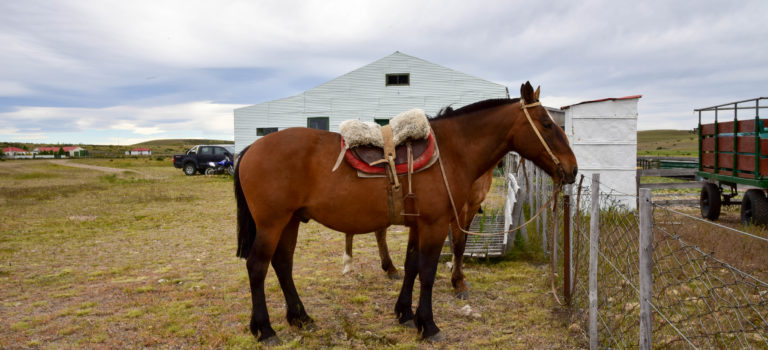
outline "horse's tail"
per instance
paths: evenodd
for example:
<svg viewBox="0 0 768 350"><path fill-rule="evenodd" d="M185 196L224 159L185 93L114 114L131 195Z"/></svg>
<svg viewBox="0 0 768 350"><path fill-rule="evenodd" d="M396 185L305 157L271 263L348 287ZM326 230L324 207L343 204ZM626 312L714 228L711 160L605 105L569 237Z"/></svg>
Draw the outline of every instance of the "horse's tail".
<svg viewBox="0 0 768 350"><path fill-rule="evenodd" d="M247 146L241 151L235 166L234 177L234 189L237 206L237 217L238 245L236 255L241 258L247 259L254 242L256 233L256 226L247 204L245 196L242 189L239 176L242 157L246 153L250 146Z"/></svg>

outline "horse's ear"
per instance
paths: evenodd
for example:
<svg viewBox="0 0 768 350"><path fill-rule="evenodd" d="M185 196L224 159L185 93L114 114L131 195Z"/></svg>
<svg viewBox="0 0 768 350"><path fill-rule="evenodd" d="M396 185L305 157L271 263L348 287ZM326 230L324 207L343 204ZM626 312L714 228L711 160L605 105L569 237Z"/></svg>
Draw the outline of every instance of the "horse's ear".
<svg viewBox="0 0 768 350"><path fill-rule="evenodd" d="M534 100L537 101L539 100L540 92L540 86L538 86L534 93Z"/></svg>
<svg viewBox="0 0 768 350"><path fill-rule="evenodd" d="M533 102L534 100L533 92L533 88L529 81L526 81L526 83L521 85L521 98L527 102Z"/></svg>

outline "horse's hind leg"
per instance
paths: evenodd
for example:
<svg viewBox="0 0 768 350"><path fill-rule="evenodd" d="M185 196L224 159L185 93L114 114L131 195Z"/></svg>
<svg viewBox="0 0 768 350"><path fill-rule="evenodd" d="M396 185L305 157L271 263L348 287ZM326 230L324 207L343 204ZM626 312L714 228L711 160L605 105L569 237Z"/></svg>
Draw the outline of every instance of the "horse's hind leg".
<svg viewBox="0 0 768 350"><path fill-rule="evenodd" d="M250 329L253 335L259 337L258 340L268 344L275 344L280 342L274 330L271 326L265 298L264 285L265 278L268 271L269 263L274 253L280 239L280 232L284 226L284 222L273 222L273 227L263 227L255 233L254 241L247 259L246 265L248 270L253 305L250 325Z"/></svg>
<svg viewBox="0 0 768 350"><path fill-rule="evenodd" d="M469 293L468 284L463 273L463 257L466 245L467 235L456 228L452 228L451 230L453 246L453 262L451 282L455 293L456 298L464 300L468 299Z"/></svg>
<svg viewBox="0 0 768 350"><path fill-rule="evenodd" d="M314 321L308 315L300 299L295 286L292 275L293 259L296 242L299 223L299 219L294 217L284 229L281 236L275 252L272 258L272 265L275 271L286 301L286 315L289 324L302 328L310 328L314 325Z"/></svg>
<svg viewBox="0 0 768 350"><path fill-rule="evenodd" d="M375 232L379 254L381 259L381 267L387 274L390 279L401 279L402 277L398 272L397 268L393 264L389 252L386 240L386 235L387 229L385 228Z"/></svg>
<svg viewBox="0 0 768 350"><path fill-rule="evenodd" d="M343 259L343 269L342 274L348 274L352 269L352 249L353 237L354 235L349 233L345 233L346 237L345 246L345 253Z"/></svg>

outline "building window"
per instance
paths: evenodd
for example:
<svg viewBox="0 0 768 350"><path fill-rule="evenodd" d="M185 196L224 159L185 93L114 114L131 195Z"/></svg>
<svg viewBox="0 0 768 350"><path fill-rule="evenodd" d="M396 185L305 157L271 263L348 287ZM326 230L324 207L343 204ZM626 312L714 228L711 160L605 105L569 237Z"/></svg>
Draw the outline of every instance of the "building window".
<svg viewBox="0 0 768 350"><path fill-rule="evenodd" d="M385 126L389 124L390 119L382 118L375 118L374 121L377 124L381 126Z"/></svg>
<svg viewBox="0 0 768 350"><path fill-rule="evenodd" d="M406 86L410 85L409 73L399 73L397 74L386 74L386 86Z"/></svg>
<svg viewBox="0 0 768 350"><path fill-rule="evenodd" d="M268 128L257 128L256 130L257 136L265 136L271 133L279 131L277 130L279 129L275 127L272 127Z"/></svg>
<svg viewBox="0 0 768 350"><path fill-rule="evenodd" d="M307 119L307 127L310 128L322 130L329 130L329 117L310 117L308 118Z"/></svg>

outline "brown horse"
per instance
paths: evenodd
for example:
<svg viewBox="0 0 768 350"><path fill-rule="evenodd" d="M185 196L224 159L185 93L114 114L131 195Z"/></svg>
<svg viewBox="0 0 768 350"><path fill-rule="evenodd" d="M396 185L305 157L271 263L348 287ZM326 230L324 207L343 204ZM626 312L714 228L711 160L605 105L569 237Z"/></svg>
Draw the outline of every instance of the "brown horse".
<svg viewBox="0 0 768 350"><path fill-rule="evenodd" d="M456 228L451 230L452 238L453 264L451 281L457 298L466 300L468 297L468 284L463 273L463 256L465 249L467 235ZM468 202L462 206L460 217L463 218L464 229L468 230L473 218L480 208L482 203L485 199L492 183L494 170L497 166L494 166L473 183L471 188ZM381 266L390 279L401 279L397 269L393 264L390 256L386 240L386 228L376 230L375 235L378 249L381 260ZM354 234L346 234L345 254L343 260L344 267L342 273L345 274L351 271L352 257L352 246Z"/></svg>
<svg viewBox="0 0 768 350"><path fill-rule="evenodd" d="M340 134L307 128L291 128L263 137L243 151L235 173L235 193L238 209L238 257L246 258L253 304L250 331L263 342L274 343L279 341L271 325L266 305L264 282L271 261L285 298L287 323L299 327L314 327L314 322L307 313L295 287L292 275L293 259L299 223L312 219L336 231L356 234L370 232L390 225L386 178L360 179L353 168L344 164L335 172L331 172L339 151ZM511 150L531 160L558 181L573 183L577 172L576 159L563 132L538 102L539 90L535 92L529 82L521 86L521 99L488 100L469 105L429 122L440 150L440 164L415 175L412 181L412 188L419 199L420 215L408 225L410 229L406 255L403 283L394 310L401 324L414 323L419 333L427 340L439 340L443 338L434 320L432 309L432 292L438 259L450 225L458 225L451 203L467 203L472 183ZM415 314L411 306L414 283L418 275L421 284L419 302ZM401 177L400 182L407 186L407 177Z"/></svg>

